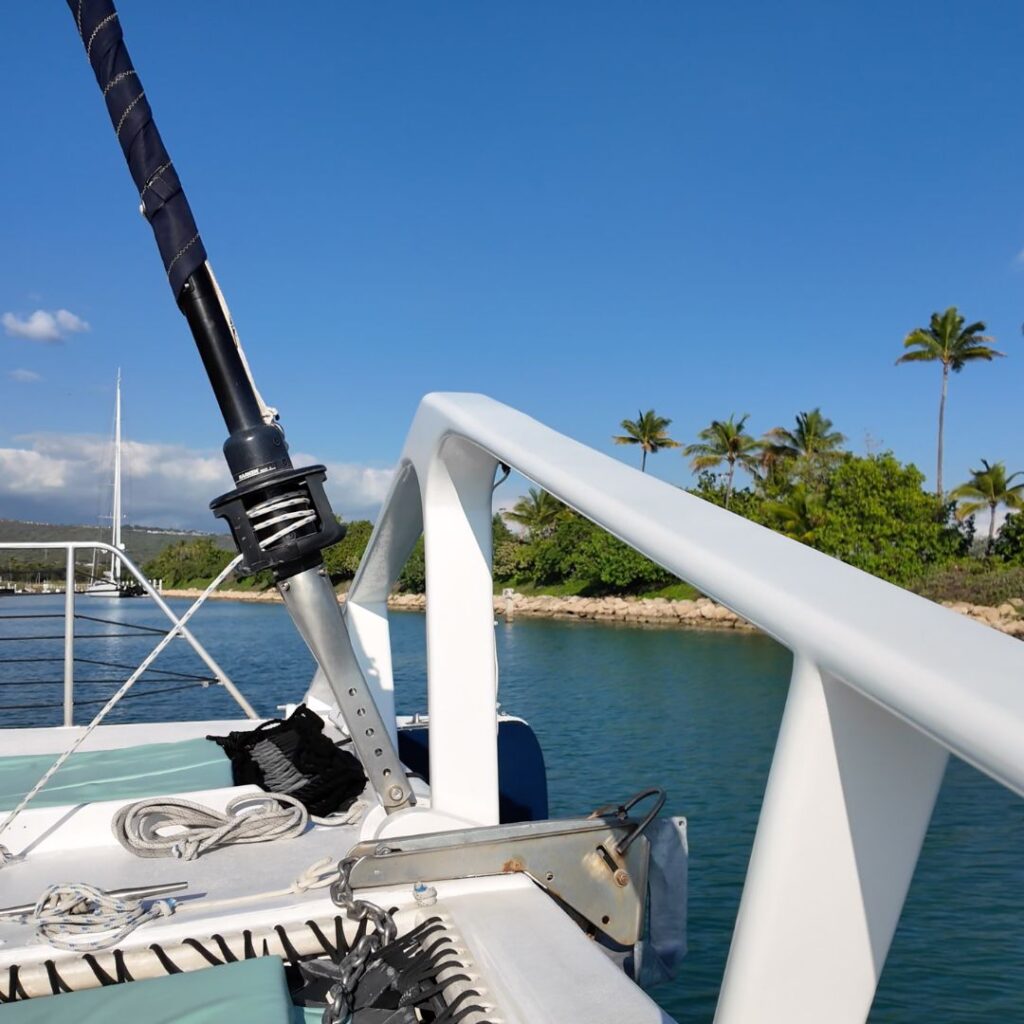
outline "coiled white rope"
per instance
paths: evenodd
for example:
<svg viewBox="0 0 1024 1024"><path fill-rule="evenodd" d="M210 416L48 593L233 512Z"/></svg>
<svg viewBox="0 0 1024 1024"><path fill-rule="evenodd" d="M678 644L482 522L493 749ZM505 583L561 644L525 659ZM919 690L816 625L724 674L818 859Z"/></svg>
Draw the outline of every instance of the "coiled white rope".
<svg viewBox="0 0 1024 1024"><path fill-rule="evenodd" d="M153 900L148 907L143 906L142 900L113 896L101 889L85 883L64 883L48 887L40 897L33 911L21 919L34 921L39 939L60 949L85 952L104 949L116 944L146 921L191 909L210 910L263 902L271 898L302 893L327 887L339 878L337 858L327 856L311 864L287 888L247 894L232 898L178 903L172 898Z"/></svg>
<svg viewBox="0 0 1024 1024"><path fill-rule="evenodd" d="M189 861L220 847L294 838L304 832L309 821L308 811L298 799L282 793L242 795L230 801L222 813L194 802L175 798L158 798L139 801L122 807L112 820L112 830L119 843L130 852L139 857L174 857Z"/></svg>
<svg viewBox="0 0 1024 1024"><path fill-rule="evenodd" d="M119 942L140 925L154 918L168 916L174 912L175 903L173 899L154 900L146 907L142 900L112 896L101 889L85 883L60 883L48 887L39 898L31 915L39 938L50 945L64 950L81 951L99 950Z"/></svg>

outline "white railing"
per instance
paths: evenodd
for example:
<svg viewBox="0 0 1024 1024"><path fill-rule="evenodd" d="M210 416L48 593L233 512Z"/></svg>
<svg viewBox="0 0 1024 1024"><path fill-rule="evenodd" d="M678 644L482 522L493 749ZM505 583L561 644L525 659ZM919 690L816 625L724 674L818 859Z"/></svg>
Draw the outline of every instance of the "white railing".
<svg viewBox="0 0 1024 1024"><path fill-rule="evenodd" d="M424 399L414 421L392 487L348 596L346 612L356 652L388 722L395 711L386 598L422 530L426 544L428 697L432 807L454 819L497 823L496 679L491 568L492 483L498 461L506 463L605 529L759 627L794 652L793 674L716 1014L718 1024L776 1024L864 1022L899 917L950 751L1016 792L1024 793L1024 645L599 454L482 395L437 393Z"/></svg>
<svg viewBox="0 0 1024 1024"><path fill-rule="evenodd" d="M112 545L100 542L0 542L0 551L56 550L65 552L63 667L63 725L70 728L74 723L74 688L76 597L76 578L75 574L78 552L88 551L110 555L120 563L123 577L125 569L135 584L151 598L170 621L172 628L179 624L179 619L163 599L158 591L124 552ZM257 718L256 712L228 676L186 626L178 631L210 671L216 681L233 697L248 718Z"/></svg>

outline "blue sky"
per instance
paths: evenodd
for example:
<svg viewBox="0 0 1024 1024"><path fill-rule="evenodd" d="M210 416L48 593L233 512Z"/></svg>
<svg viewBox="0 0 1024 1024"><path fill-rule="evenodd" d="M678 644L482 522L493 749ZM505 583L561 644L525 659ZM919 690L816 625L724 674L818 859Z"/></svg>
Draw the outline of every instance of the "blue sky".
<svg viewBox="0 0 1024 1024"><path fill-rule="evenodd" d="M951 303L988 326L1010 358L969 368L952 382L947 422L947 484L959 482L982 457L1024 469L1019 407L1024 373L1024 197L1019 56L1024 10L1019 4L603 3L307 3L287 8L266 2L158 5L122 0L126 38L236 319L261 390L280 410L293 450L330 462L340 511L363 514L379 499L420 395L435 389L485 391L618 458L638 462L636 452L610 445L620 419L648 406L673 418L672 435L687 442L713 418L748 412L757 433L818 404L860 451L867 437L933 476L938 367L893 367L904 333ZM124 368L127 430L136 445L135 520L206 526L205 502L227 484L217 461L224 430L158 258L65 4L17 4L5 12L1 170L0 314L65 310L90 325L51 343L0 333L0 514L86 520L97 513L97 437L108 434L114 371ZM668 451L649 461L651 473L680 484L691 478L682 456Z"/></svg>

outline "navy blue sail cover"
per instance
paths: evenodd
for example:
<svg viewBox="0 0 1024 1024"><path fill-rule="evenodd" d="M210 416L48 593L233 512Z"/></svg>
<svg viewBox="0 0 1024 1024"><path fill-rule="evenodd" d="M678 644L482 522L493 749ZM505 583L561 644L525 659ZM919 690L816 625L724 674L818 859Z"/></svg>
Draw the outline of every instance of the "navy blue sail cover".
<svg viewBox="0 0 1024 1024"><path fill-rule="evenodd" d="M175 299L179 296L184 282L206 261L206 253L185 194L153 119L152 112L125 45L118 15L111 0L67 0L97 81L105 98L109 115L139 194L144 214L152 227Z"/></svg>

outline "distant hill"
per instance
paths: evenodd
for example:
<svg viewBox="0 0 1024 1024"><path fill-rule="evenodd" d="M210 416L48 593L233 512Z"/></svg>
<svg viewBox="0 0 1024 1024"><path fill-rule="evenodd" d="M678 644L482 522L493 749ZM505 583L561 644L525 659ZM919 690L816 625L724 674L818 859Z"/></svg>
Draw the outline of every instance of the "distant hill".
<svg viewBox="0 0 1024 1024"><path fill-rule="evenodd" d="M211 534L198 531L173 530L154 527L127 526L122 529L122 539L130 558L141 567L158 555L164 548L179 541L210 537L218 547L233 551L233 543L229 534ZM0 519L0 542L110 541L110 528L97 526L53 524ZM0 575L9 569L63 564L61 552L40 550L6 551L0 549ZM92 552L80 552L77 561L81 566L92 562Z"/></svg>

